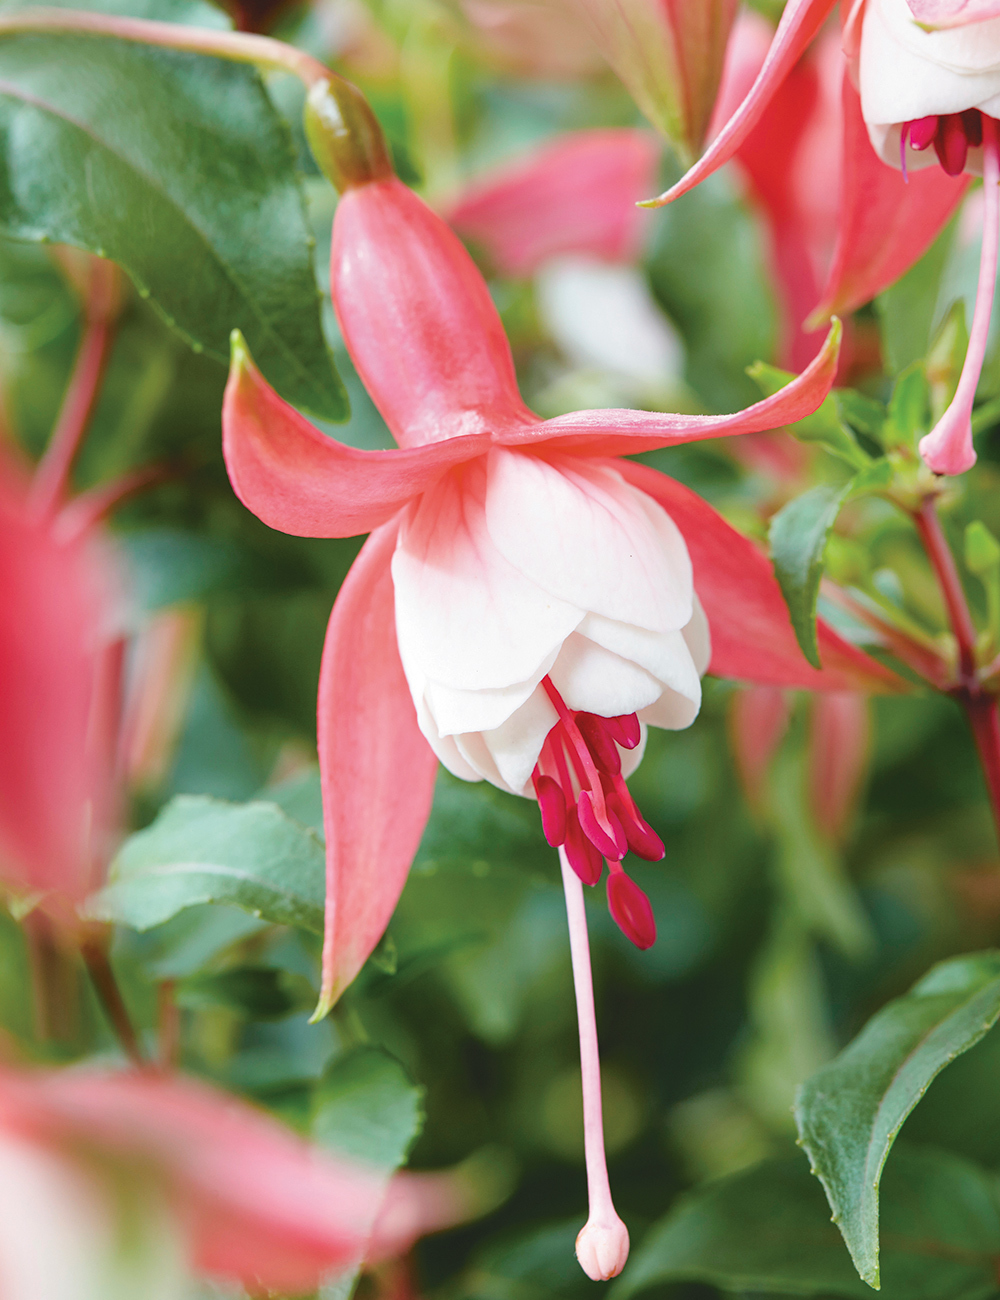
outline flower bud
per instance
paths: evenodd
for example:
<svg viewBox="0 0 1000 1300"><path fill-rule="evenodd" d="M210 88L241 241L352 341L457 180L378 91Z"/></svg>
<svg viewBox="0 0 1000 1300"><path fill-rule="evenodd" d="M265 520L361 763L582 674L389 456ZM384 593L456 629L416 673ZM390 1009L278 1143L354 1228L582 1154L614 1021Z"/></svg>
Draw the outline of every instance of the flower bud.
<svg viewBox="0 0 1000 1300"><path fill-rule="evenodd" d="M391 177L394 173L387 145L380 126L365 98L352 84L339 78L314 83L309 92L304 111L304 125L310 148L319 167L340 192Z"/></svg>
<svg viewBox="0 0 1000 1300"><path fill-rule="evenodd" d="M613 1218L597 1222L590 1218L578 1235L576 1242L576 1252L578 1260L583 1270L592 1281L608 1280L621 1272L628 1258L629 1250L629 1236L627 1228L613 1210L609 1211Z"/></svg>

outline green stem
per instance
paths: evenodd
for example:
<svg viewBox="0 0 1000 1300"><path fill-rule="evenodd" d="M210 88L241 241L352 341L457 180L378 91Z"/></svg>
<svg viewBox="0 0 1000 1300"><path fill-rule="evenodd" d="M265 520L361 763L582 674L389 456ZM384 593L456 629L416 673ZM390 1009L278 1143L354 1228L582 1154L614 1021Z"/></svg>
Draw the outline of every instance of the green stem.
<svg viewBox="0 0 1000 1300"><path fill-rule="evenodd" d="M297 76L310 88L318 82L340 80L323 64L308 54L282 42L261 35L204 29L177 24L65 9L36 8L0 15L0 36L42 32L71 33L110 37L133 42L203 54L238 62L250 63L267 70L288 72Z"/></svg>
<svg viewBox="0 0 1000 1300"><path fill-rule="evenodd" d="M107 940L103 935L86 939L81 945L81 955L98 998L113 1028L121 1046L133 1065L143 1069L146 1062L108 957Z"/></svg>

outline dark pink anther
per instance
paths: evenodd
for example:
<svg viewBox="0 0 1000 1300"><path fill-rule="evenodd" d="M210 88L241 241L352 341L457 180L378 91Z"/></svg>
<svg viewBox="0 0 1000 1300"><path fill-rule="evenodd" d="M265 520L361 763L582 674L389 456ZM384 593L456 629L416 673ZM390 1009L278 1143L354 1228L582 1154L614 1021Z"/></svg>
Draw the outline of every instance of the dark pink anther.
<svg viewBox="0 0 1000 1300"><path fill-rule="evenodd" d="M567 810L565 797L563 791L555 779L547 775L533 776L533 783L539 807L543 830L547 843L553 847L558 847L565 842L567 835Z"/></svg>
<svg viewBox="0 0 1000 1300"><path fill-rule="evenodd" d="M616 923L629 940L640 949L647 949L655 943L657 935L654 914L648 898L638 885L624 872L619 863L609 863L609 875L607 883L607 893L609 909Z"/></svg>
<svg viewBox="0 0 1000 1300"><path fill-rule="evenodd" d="M641 729L636 713L621 715L604 719L605 727L613 740L624 748L629 750L633 749L639 744L641 737Z"/></svg>
<svg viewBox="0 0 1000 1300"><path fill-rule="evenodd" d="M970 147L978 147L982 145L983 139L982 114L978 109L970 109L962 112L961 117L966 138Z"/></svg>
<svg viewBox="0 0 1000 1300"><path fill-rule="evenodd" d="M609 812L615 815L623 828L629 848L639 857L648 861L659 861L664 858L666 850L661 839L641 815L634 804L627 803L616 792L607 796Z"/></svg>
<svg viewBox="0 0 1000 1300"><path fill-rule="evenodd" d="M628 843L621 825L615 814L607 813L607 828L600 823L594 810L592 795L590 791L582 790L578 798L577 811L583 833L604 857L614 860L619 860L628 852Z"/></svg>
<svg viewBox="0 0 1000 1300"><path fill-rule="evenodd" d="M583 832L575 809L570 807L567 811L567 829L564 850L566 857L575 873L584 884L593 886L598 882L602 873L604 860L602 855Z"/></svg>
<svg viewBox="0 0 1000 1300"><path fill-rule="evenodd" d="M576 723L599 770L610 775L615 775L621 772L621 760L619 752L607 726L607 720L591 713L579 712L576 716Z"/></svg>
<svg viewBox="0 0 1000 1300"><path fill-rule="evenodd" d="M904 124L904 130L909 132L909 144L916 152L921 152L928 148L934 141L938 130L938 119L936 115L923 117Z"/></svg>
<svg viewBox="0 0 1000 1300"><path fill-rule="evenodd" d="M965 169L969 145L961 114L948 114L940 117L937 134L934 143L935 151L942 168L950 176L960 175Z"/></svg>

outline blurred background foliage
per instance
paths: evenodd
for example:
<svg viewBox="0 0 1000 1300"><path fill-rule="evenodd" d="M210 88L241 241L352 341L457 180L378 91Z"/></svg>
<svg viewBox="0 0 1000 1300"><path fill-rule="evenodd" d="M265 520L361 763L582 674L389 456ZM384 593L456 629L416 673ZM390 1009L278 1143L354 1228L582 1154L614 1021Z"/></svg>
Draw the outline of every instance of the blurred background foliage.
<svg viewBox="0 0 1000 1300"><path fill-rule="evenodd" d="M659 940L648 953L632 949L596 898L591 921L612 1187L637 1249L683 1190L777 1157L808 1165L794 1150L794 1090L937 960L1000 942L1000 885L996 843L973 746L957 707L926 690L871 700L871 748L855 817L839 842L818 832L806 798L811 701L792 698L790 724L754 801L732 758L733 701L744 687L710 679L701 715L687 733L654 733L631 788L668 850L664 862L634 869L658 916ZM329 1020L311 1027L320 939L308 929L274 925L221 903L199 903L142 932L122 926L113 955L135 1020L153 1035L166 991L179 1010L183 1066L264 1104L305 1131L330 1098L373 1097L417 1169L451 1165L477 1155L496 1208L472 1225L424 1242L407 1265L361 1282L381 1293L518 1300L592 1292L571 1251L586 1205L575 1015L558 862L543 841L534 806L441 775L432 818L388 936ZM75 474L79 490L153 463L161 478L115 510L111 526L128 574L129 620L169 660L172 706L137 781L131 823L141 832L176 795L277 804L311 848L322 829L315 766L315 696L325 620L360 542L300 540L270 531L236 501L219 451L223 366L190 350L139 295L127 290L107 377ZM389 134L401 175L433 198L542 139L577 127L639 123L632 102L585 48L553 47L550 67L537 49L491 42L474 20L476 8L422 0L324 1L311 8L247 4L242 25L273 30L325 57L364 88ZM651 215L641 269L650 293L679 340L677 371L663 375L663 409L729 411L759 395L745 368L774 356L776 319L760 222L726 171L676 206ZM32 457L40 454L54 419L79 338L80 304L62 263L49 248L0 239L0 386L4 424ZM894 373L927 351L953 301L970 300L977 258L951 228L911 273L858 318L855 328L872 342L850 384L886 400ZM1000 1168L1000 1040L995 1029L932 1085L903 1138ZM624 376L570 359L543 326L532 281L491 277L529 403L546 412L621 403ZM938 597L910 532L888 508L868 504L841 518L830 559L936 636L945 627ZM789 488L733 444L702 444L649 456L757 537ZM18 924L0 918L0 1025L33 1054L60 1060L115 1048L81 981L77 1011L57 1043L33 1042L29 966ZM1000 531L1000 440L988 432L979 442L980 465L946 503L945 527L960 553L963 525L978 518ZM278 77L268 89L297 139L322 287L335 196L316 173L299 133L298 90ZM323 322L351 400L350 420L327 431L360 447L389 446L388 433L356 378L327 307ZM675 1296L764 1293L766 1286L720 1267L717 1277L697 1268L648 1283ZM859 1295L866 1290L848 1267L774 1287L786 1293ZM906 1285L890 1294L991 1294L979 1274L972 1282ZM806 1178L802 1213L829 1227L819 1187ZM806 473L836 481L837 463L816 448ZM985 611L981 587L966 573L969 595ZM988 380L1000 393L1000 348Z"/></svg>

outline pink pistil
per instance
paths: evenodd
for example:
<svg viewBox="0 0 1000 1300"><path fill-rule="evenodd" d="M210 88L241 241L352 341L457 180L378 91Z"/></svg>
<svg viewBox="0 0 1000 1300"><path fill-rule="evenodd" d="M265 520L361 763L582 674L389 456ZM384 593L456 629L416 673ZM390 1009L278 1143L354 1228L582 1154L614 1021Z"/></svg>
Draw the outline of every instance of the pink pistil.
<svg viewBox="0 0 1000 1300"><path fill-rule="evenodd" d="M657 935L656 925L652 907L646 894L624 871L619 862L609 862L609 874L607 882L607 893L609 908L613 918L625 935L640 949L647 949L655 943Z"/></svg>
<svg viewBox="0 0 1000 1300"><path fill-rule="evenodd" d="M908 184L907 155L907 145L911 126L911 122L904 122L901 127L900 142L900 167L904 182Z"/></svg>
<svg viewBox="0 0 1000 1300"><path fill-rule="evenodd" d="M567 913L579 1030L584 1122L584 1136L589 1206L588 1220L577 1239L577 1256L584 1271L593 1280L606 1280L620 1273L628 1257L629 1245L628 1231L614 1209L607 1171L603 1131L600 1067L588 938L582 884L567 859L565 850L559 849Z"/></svg>
<svg viewBox="0 0 1000 1300"><path fill-rule="evenodd" d="M919 444L921 454L932 471L938 474L956 475L970 469L976 460L972 437L971 417L976 391L985 357L996 281L1000 230L1000 152L997 123L994 119L980 114L983 137L984 222L980 267L975 306L966 357L954 398L934 428Z"/></svg>

